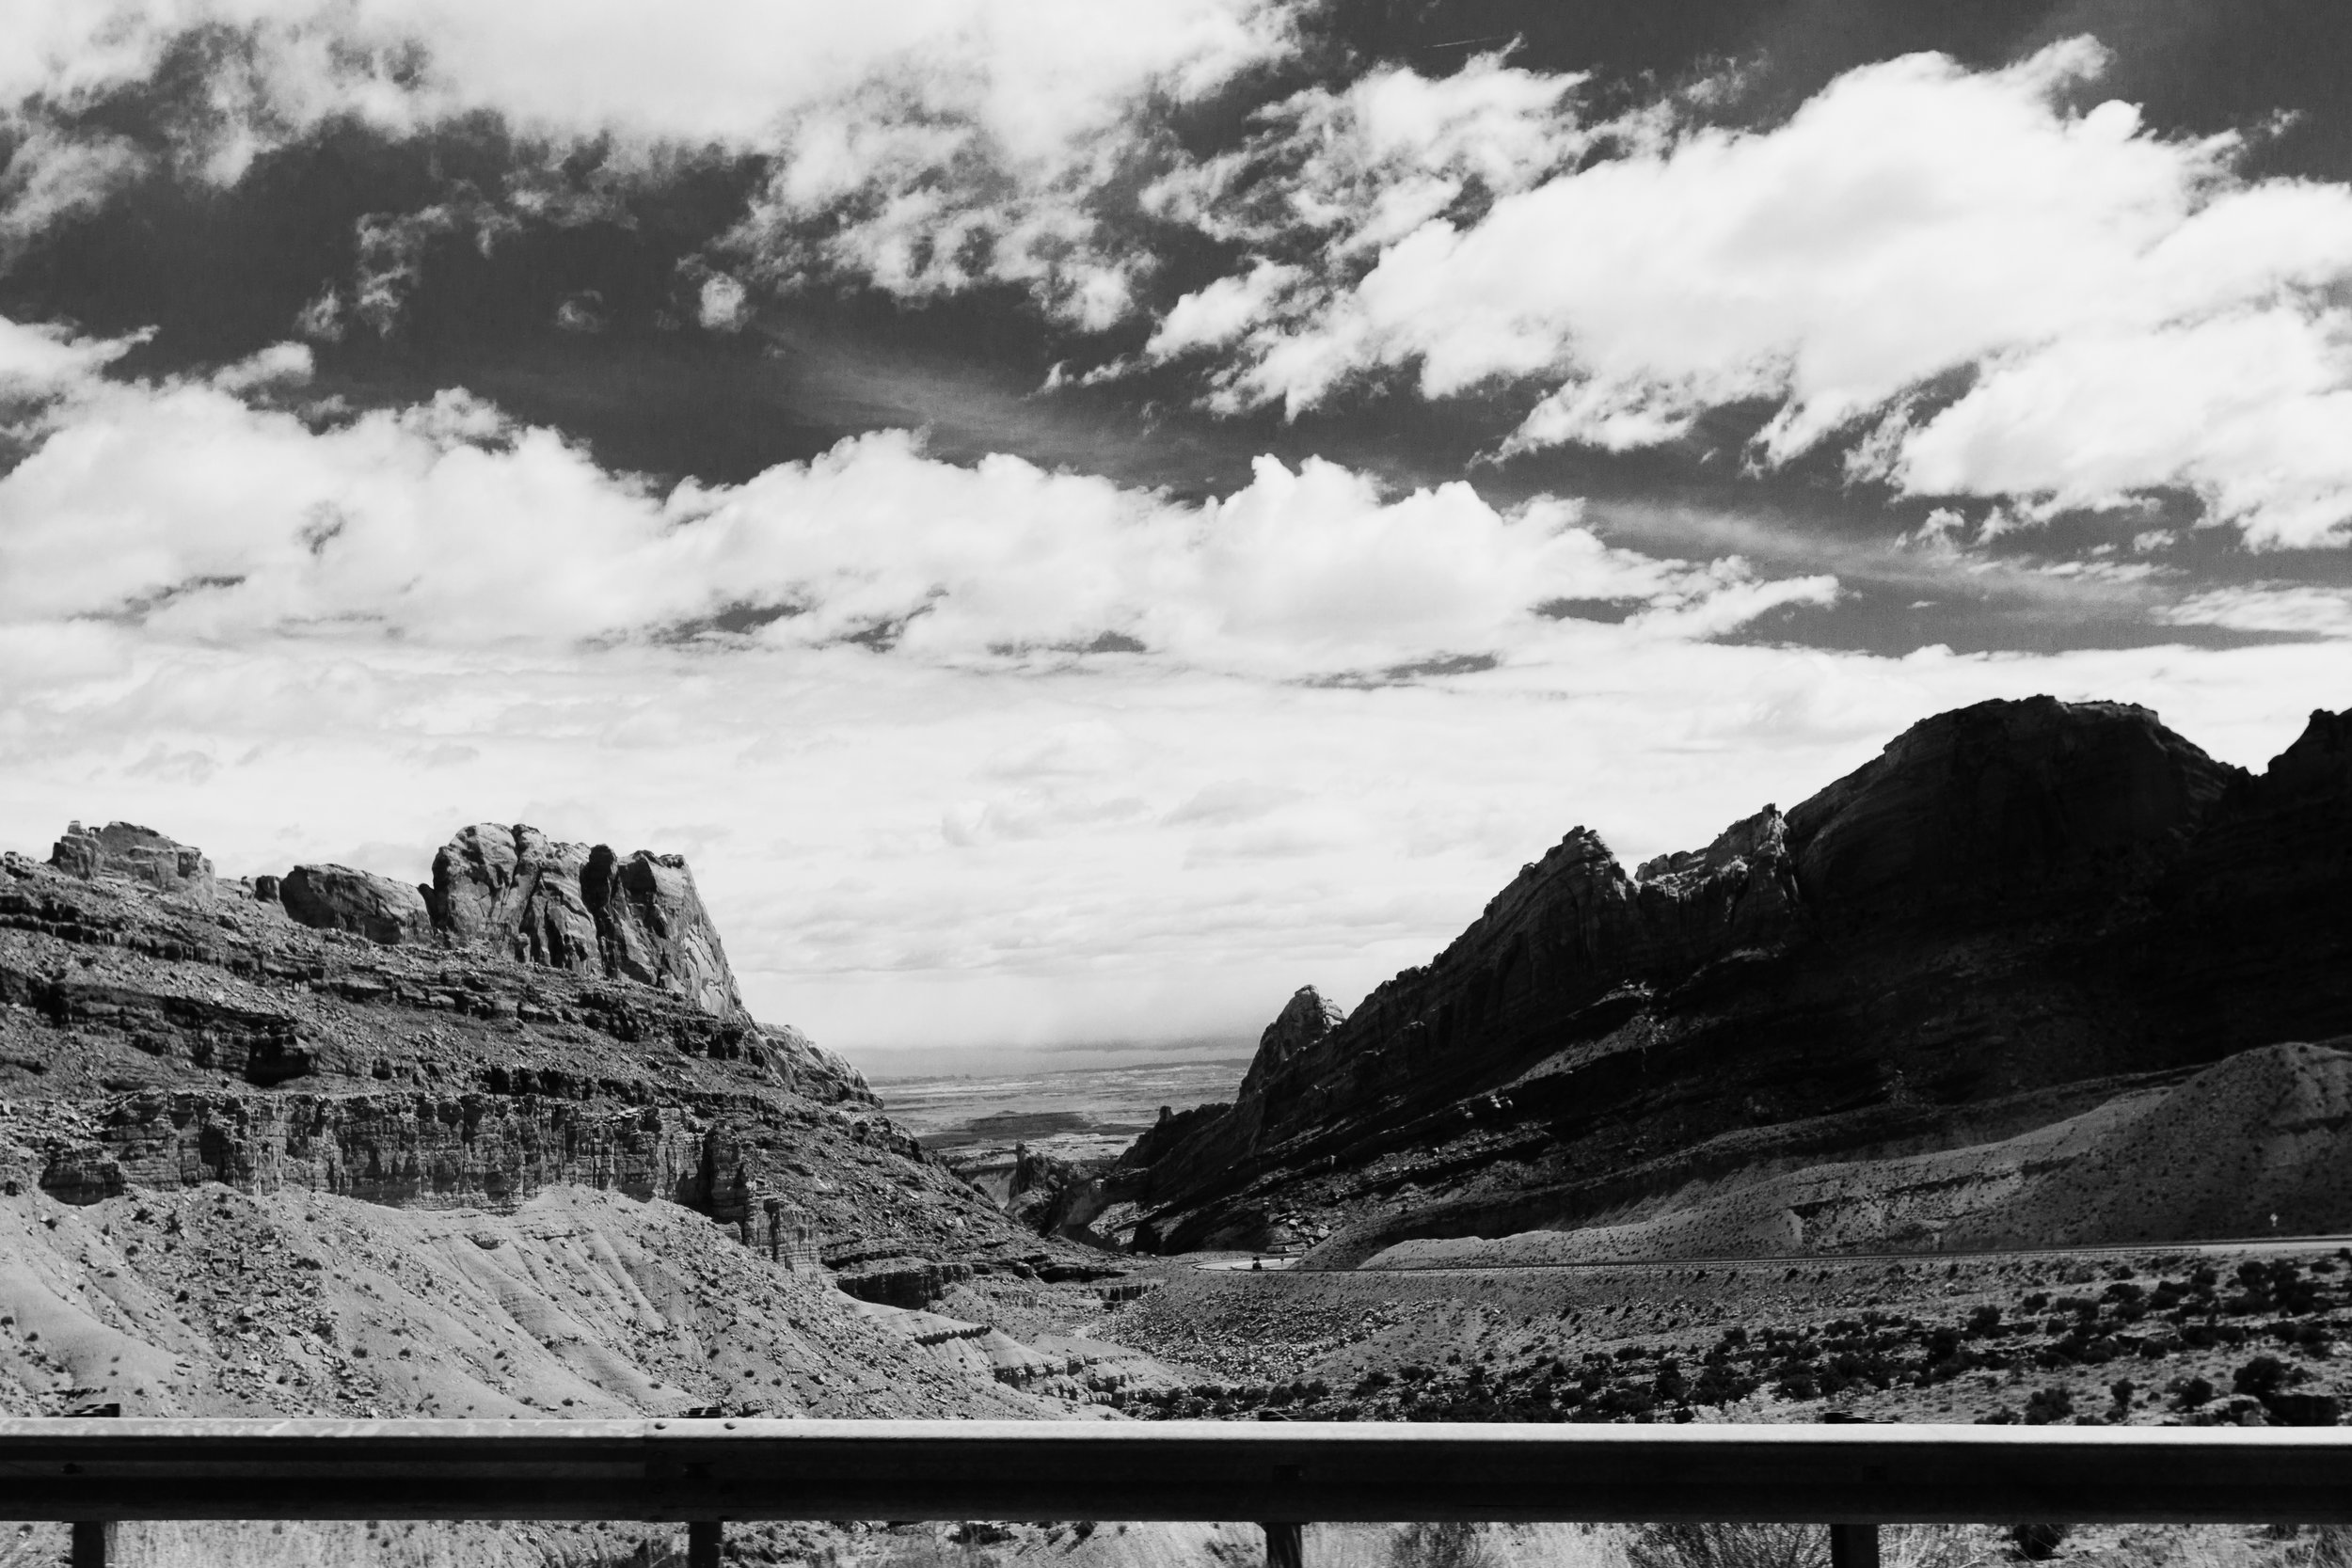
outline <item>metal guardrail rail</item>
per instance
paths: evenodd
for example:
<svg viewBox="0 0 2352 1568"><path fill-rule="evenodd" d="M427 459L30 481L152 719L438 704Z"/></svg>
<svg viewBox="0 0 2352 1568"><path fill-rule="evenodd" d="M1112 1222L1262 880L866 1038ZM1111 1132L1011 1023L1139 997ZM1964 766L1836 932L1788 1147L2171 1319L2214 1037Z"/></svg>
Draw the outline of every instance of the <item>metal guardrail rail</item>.
<svg viewBox="0 0 2352 1568"><path fill-rule="evenodd" d="M716 1567L722 1522L785 1519L1252 1520L1263 1523L1273 1568L1297 1568L1303 1523L1320 1521L1787 1521L1829 1523L1838 1568L1875 1568L1879 1524L1950 1522L2352 1523L2352 1429L1675 1425L1661 1426L1162 1422L1026 1422L660 1419L557 1421L84 1419L0 1419L0 1519L73 1521L75 1568L103 1564L114 1521L168 1519L637 1519L690 1523L690 1563Z"/></svg>

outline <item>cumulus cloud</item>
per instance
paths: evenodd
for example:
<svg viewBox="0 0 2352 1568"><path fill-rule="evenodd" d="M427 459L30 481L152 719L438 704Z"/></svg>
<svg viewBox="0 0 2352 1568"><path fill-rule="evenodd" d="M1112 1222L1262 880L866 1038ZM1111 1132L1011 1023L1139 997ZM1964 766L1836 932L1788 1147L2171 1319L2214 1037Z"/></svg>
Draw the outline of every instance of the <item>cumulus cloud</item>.
<svg viewBox="0 0 2352 1568"><path fill-rule="evenodd" d="M1833 596L1829 578L1764 581L1736 557L1685 563L1609 546L1558 499L1500 511L1464 483L1391 497L1368 477L1314 458L1295 468L1263 458L1244 489L1197 505L1000 455L966 467L930 457L908 432L872 434L733 486L684 482L664 494L601 467L555 431L520 425L463 391L314 429L297 408L251 406L232 390L284 392L308 377L310 350L282 343L204 382L116 383L91 373L109 349L18 329L0 350L65 389L32 451L0 481L0 620L22 624L103 617L139 623L158 636L222 641L353 633L450 645L640 640L857 646L907 658L1037 668L1085 658L1133 657L1290 678L1538 650L1561 632L1539 610L1550 600L1617 599L1647 606L1635 629L1680 639L1722 635L1776 604Z"/></svg>
<svg viewBox="0 0 2352 1568"><path fill-rule="evenodd" d="M776 172L730 244L748 274L781 285L845 275L905 295L927 295L993 280L1027 288L1075 321L1102 326L1124 312L1144 258L1121 254L1100 231L1092 202L1152 133L1136 121L1145 102L1188 103L1289 47L1289 10L1275 0L1140 0L1112 8L1079 0L926 0L878 8L743 0L693 0L652 9L632 3L462 5L455 0L126 0L109 7L39 0L16 9L0 48L0 99L27 138L0 186L0 242L88 205L163 157L187 179L231 182L262 152L342 117L403 136L483 110L557 148L594 141L617 180L660 181L670 148L715 148L771 158ZM524 177L511 202L484 214L479 196L368 219L355 309L380 326L398 310L421 241L457 224L483 234L551 198ZM153 92L167 74L199 81L195 101L166 119L167 148L143 150L87 128L82 112L120 93Z"/></svg>
<svg viewBox="0 0 2352 1568"><path fill-rule="evenodd" d="M2257 546L2343 543L2352 515L2352 368L2340 291L2352 277L2352 188L2237 177L2235 137L2185 139L2151 134L2121 101L2075 113L2063 104L2105 62L2095 43L2076 39L2004 70L1975 72L1932 54L1868 65L1836 79L1781 125L1751 133L1651 118L1603 127L1597 154L1555 170L1575 136L1572 105L1521 91L1507 115L1560 128L1504 139L1519 150L1483 173L1493 198L1454 212L1448 184L1411 164L1359 159L1368 177L1344 182L1324 173L1329 120L1368 138L1366 107L1340 98L1294 118L1297 171L1258 194L1262 208L1295 200L1324 236L1315 266L1277 274L1264 260L1186 298L1163 326L1163 352L1232 344L1214 396L1224 407L1277 403L1295 411L1383 367L1410 367L1426 397L1458 394L1498 380L1551 386L1515 437L1520 447L1573 442L1617 450L1680 438L1704 409L1754 399L1781 404L1756 440L1757 460L1781 464L1875 414L1882 424L1856 451L1853 470L1917 493L2019 496L2045 509L2110 505L2153 486L2189 487ZM1269 226L1235 231L1297 267ZM1953 373L1969 378L1959 401L1921 396Z"/></svg>

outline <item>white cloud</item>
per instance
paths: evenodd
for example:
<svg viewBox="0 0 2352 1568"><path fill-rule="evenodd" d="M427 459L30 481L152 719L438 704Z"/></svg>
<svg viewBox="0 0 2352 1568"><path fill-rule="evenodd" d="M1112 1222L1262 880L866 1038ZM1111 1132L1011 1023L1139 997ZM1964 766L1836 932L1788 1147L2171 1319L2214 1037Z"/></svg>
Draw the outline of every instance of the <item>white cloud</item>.
<svg viewBox="0 0 2352 1568"><path fill-rule="evenodd" d="M0 99L87 96L151 80L173 45L203 26L235 28L252 42L206 85L223 116L299 127L348 113L398 131L480 108L502 112L527 130L562 135L608 129L660 141L763 146L785 117L866 83L940 84L975 113L993 136L1022 154L1043 154L1101 125L1110 105L1150 85L1195 97L1279 45L1285 28L1276 8L1250 0L1142 0L1111 12L1082 0L915 0L862 8L798 0L679 0L654 9L627 0L515 0L485 7L459 0L20 0L0 40Z"/></svg>
<svg viewBox="0 0 2352 1568"><path fill-rule="evenodd" d="M1781 126L1752 134L1649 119L1607 128L1624 150L1552 174L1540 152L1506 165L1505 187L1485 210L1389 222L1391 200L1413 206L1419 172L1384 169L1328 202L1324 264L1306 282L1264 289L1263 266L1187 298L1197 314L1216 301L1216 341L1238 343L1216 394L1223 406L1277 402L1296 412L1369 370L1411 366L1424 396L1456 395L1496 379L1554 384L1518 434L1521 446L1573 441L1614 449L1677 439L1704 408L1756 398L1782 404L1757 442L1761 460L1781 463L1875 412L1895 409L1856 464L1915 493L2015 496L2047 508L2107 505L2151 486L2187 486L2258 546L2343 543L2352 515L2352 372L2345 314L2329 296L2352 278L2352 188L2236 177L2234 138L2172 139L2148 133L2125 103L2070 114L2060 100L2104 63L2096 45L2077 39L2005 70L1975 72L1935 55L1864 66L1833 82ZM1321 214L1332 182L1311 172L1322 153L1302 116L1304 173L1260 195L1262 208L1291 200ZM1913 421L1902 400L1952 372L1975 375L1964 397ZM1573 145L1571 109L1530 101L1518 109L1557 125L1556 145ZM1377 253L1368 267L1345 264L1358 245ZM1280 251L1273 228L1242 236ZM1511 169L1549 176L1508 189Z"/></svg>
<svg viewBox="0 0 2352 1568"><path fill-rule="evenodd" d="M1453 655L1512 657L1563 636L1536 609L1549 599L1628 598L1652 607L1637 626L1659 638L1718 636L1778 603L1833 593L1826 578L1764 583L1737 558L1686 564L1609 547L1555 499L1501 513L1464 483L1391 498L1366 477L1311 458L1295 471L1269 457L1235 495L1195 506L998 455L966 467L930 458L904 431L855 438L807 463L780 465L738 486L683 483L665 496L604 469L552 430L517 426L462 390L315 431L295 412L252 407L222 388L297 385L310 365L306 347L280 344L205 383L106 383L92 369L112 349L21 330L0 338L0 351L64 390L32 452L0 480L0 623L135 620L156 636L230 641L355 632L443 645L737 635L785 647L860 642L907 659L1028 668L1123 656L1290 679L1387 668Z"/></svg>
<svg viewBox="0 0 2352 1568"><path fill-rule="evenodd" d="M0 316L0 399L46 399L69 388L89 384L98 371L126 352L138 339L101 340L78 337L58 326L21 324Z"/></svg>
<svg viewBox="0 0 2352 1568"><path fill-rule="evenodd" d="M2209 590L2190 595L2179 603L2159 609L2154 615L2161 623L2183 626L2209 626L2248 632L2269 632L2352 641L2352 590L2324 587L2262 584Z"/></svg>
<svg viewBox="0 0 2352 1568"><path fill-rule="evenodd" d="M377 847L407 874L458 823L512 819L631 847L688 847L759 1011L848 1046L1248 1035L1303 981L1352 997L1442 944L1522 863L1582 820L1630 860L1699 842L1767 799L1787 802L1860 762L1906 721L1965 700L2042 690L2151 701L2201 744L2256 762L2290 739L2303 710L2342 696L2339 648L2140 649L2038 658L1875 657L1708 641L1774 602L1819 600L1833 583L1765 580L1734 560L1675 562L1609 546L1560 500L1501 514L1465 484L1395 497L1333 464L1263 465L1242 492L1200 506L997 457L966 468L930 458L905 435L874 436L740 484L657 493L462 392L319 430L207 384L103 378L115 345L0 330L0 345L47 388L29 457L0 480L0 809L32 850L68 816L143 819L203 846L232 874ZM1483 649L1502 656L1491 671L1419 682L1318 683L1311 677ZM643 634L745 606L798 612L671 643ZM1549 596L1633 602L1620 626L1529 613ZM889 653L837 639L918 609ZM1113 630L1148 651L1055 652ZM298 356L272 350L281 400Z"/></svg>
<svg viewBox="0 0 2352 1568"><path fill-rule="evenodd" d="M211 379L213 386L231 394L246 394L268 389L295 388L309 384L315 371L314 352L306 344L281 341L215 372Z"/></svg>
<svg viewBox="0 0 2352 1568"><path fill-rule="evenodd" d="M990 280L1029 287L1073 320L1100 327L1122 315L1144 258L1120 255L1099 232L1090 203L1143 141L1133 121L1147 99L1189 103L1290 46L1288 8L1270 0L909 0L884 7L846 7L809 0L684 0L673 5L445 0L31 0L12 12L0 47L0 104L73 103L152 79L171 49L200 26L235 29L240 42L215 51L202 85L208 112L185 118L171 160L189 178L232 182L260 152L342 115L402 135L478 109L501 112L523 133L564 143L613 134L606 166L614 178L661 179L668 148L714 146L771 155L777 173L735 236L747 272L778 284L845 273L903 294L922 296ZM64 137L34 108L24 117L37 134L21 192L0 186L0 241L88 203L143 166L111 140ZM493 221L503 215L447 208L375 218L354 308L378 325L398 309L419 243L437 223ZM517 205L548 198L523 189Z"/></svg>
<svg viewBox="0 0 2352 1568"><path fill-rule="evenodd" d="M748 314L748 295L741 282L722 272L704 279L698 291L697 316L699 324L707 329L731 332L740 329Z"/></svg>
<svg viewBox="0 0 2352 1568"><path fill-rule="evenodd" d="M0 812L13 847L38 852L68 816L141 819L204 846L228 873L270 870L371 843L408 847L376 869L409 874L461 822L514 819L627 847L687 847L758 1011L846 1047L1254 1035L1295 987L1312 980L1351 1003L1381 978L1437 951L1525 863L1578 822L1594 825L1627 861L1698 844L1768 800L1785 806L1866 759L1908 721L1963 702L2042 691L2148 702L2200 745L2257 767L2294 737L2312 706L2344 705L2341 644L2211 651L2135 648L2037 657L1908 657L1633 639L1620 627L1583 626L1542 665L1457 688L1321 689L1143 668L1008 678L845 650L750 647L723 659L673 648L432 647L406 642L181 643L135 626L85 622L37 633L0 627ZM1051 736L1071 736L1050 772L1013 779L1003 769ZM733 835L708 847L666 835L680 821L724 823Z"/></svg>

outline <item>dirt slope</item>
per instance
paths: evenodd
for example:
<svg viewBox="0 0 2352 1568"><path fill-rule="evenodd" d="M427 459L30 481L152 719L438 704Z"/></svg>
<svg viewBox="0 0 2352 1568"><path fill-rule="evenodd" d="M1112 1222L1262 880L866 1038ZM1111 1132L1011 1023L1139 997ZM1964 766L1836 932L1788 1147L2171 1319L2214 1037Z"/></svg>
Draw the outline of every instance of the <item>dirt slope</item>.
<svg viewBox="0 0 2352 1568"><path fill-rule="evenodd" d="M2154 1243L2201 1238L2336 1233L2352 1228L2352 1148L2341 1134L2352 1118L2352 1052L2294 1042L2243 1053L2169 1089L2135 1089L2086 1113L2004 1140L1899 1158L1823 1163L1790 1171L1751 1167L1644 1200L1587 1224L1499 1237L1412 1240L1375 1253L1362 1267L1405 1268L1756 1257L1889 1250L1926 1251Z"/></svg>

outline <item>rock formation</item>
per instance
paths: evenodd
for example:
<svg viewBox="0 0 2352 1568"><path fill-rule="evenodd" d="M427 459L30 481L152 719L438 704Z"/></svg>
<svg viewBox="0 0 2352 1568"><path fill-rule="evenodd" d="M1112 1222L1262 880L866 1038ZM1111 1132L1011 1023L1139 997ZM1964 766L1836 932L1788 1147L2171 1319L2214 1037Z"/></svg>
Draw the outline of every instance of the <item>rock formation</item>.
<svg viewBox="0 0 2352 1568"><path fill-rule="evenodd" d="M2217 762L2137 706L2038 699L1981 704L1915 724L1870 762L1783 815L1769 806L1697 851L1657 858L1629 876L1594 833L1580 828L1519 875L1434 961L1384 982L1343 1022L1301 1024L1296 998L1270 1031L1233 1106L1152 1130L1072 1211L1142 1246L1263 1245L1278 1234L1333 1235L1317 1259L1342 1265L1402 1240L1563 1225L1758 1160L1817 1160L1921 1137L1945 1141L1972 1107L2055 1093L2075 1107L2102 1083L2209 1063L2249 1047L2352 1031L2352 716L2324 714L2259 778Z"/></svg>
<svg viewBox="0 0 2352 1568"><path fill-rule="evenodd" d="M122 877L170 893L181 893L209 903L216 895L213 866L200 851L147 828L115 820L93 832L77 821L71 824L53 848L49 863L59 870L87 881L103 876Z"/></svg>
<svg viewBox="0 0 2352 1568"><path fill-rule="evenodd" d="M668 990L713 1015L735 1016L744 1008L717 933L682 857L638 851L624 859L608 847L556 842L532 827L485 825L464 828L436 856L428 896L433 925L456 942L483 944L516 958L564 970L625 978Z"/></svg>
<svg viewBox="0 0 2352 1568"><path fill-rule="evenodd" d="M58 868L0 854L0 1164L15 1184L73 1206L208 1188L269 1200L288 1192L406 1210L513 1209L552 1190L599 1190L693 1210L771 1264L851 1275L854 1288L902 1304L987 1271L1076 1265L1073 1248L1040 1243L940 1166L886 1119L856 1069L791 1029L750 1018L682 861L555 845L528 829L463 833L444 856L436 895L343 866L300 865L277 887L199 905L123 866L202 865L202 856L143 830L68 834ZM859 1260L826 1271L819 1257L847 1247Z"/></svg>
<svg viewBox="0 0 2352 1568"><path fill-rule="evenodd" d="M289 917L307 927L351 932L386 944L429 942L434 932L421 890L375 874L336 864L296 865L278 882L278 896Z"/></svg>

